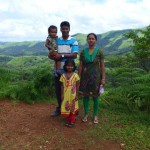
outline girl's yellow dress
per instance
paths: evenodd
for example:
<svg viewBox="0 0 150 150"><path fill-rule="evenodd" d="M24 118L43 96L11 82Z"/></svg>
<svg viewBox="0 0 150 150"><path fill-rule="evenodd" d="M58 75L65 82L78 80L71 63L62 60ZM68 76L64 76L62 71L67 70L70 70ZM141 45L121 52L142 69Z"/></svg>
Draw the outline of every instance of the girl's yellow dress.
<svg viewBox="0 0 150 150"><path fill-rule="evenodd" d="M79 77L77 73L73 73L73 74L68 81L66 78L65 74L66 73L62 74L60 78L60 82L62 82L64 87L64 98L61 105L61 115L66 116L67 116L71 113L75 114L78 110L79 109L78 102L79 101L76 101L74 102L76 95L76 83L79 79Z"/></svg>

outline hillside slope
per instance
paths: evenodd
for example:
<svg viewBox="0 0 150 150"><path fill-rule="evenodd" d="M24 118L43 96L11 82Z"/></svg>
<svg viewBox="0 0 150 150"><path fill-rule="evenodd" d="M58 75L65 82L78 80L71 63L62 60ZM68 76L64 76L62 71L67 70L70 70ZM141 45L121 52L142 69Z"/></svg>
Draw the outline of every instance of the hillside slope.
<svg viewBox="0 0 150 150"><path fill-rule="evenodd" d="M131 40L124 37L123 34L128 32L132 30L127 29L129 30L119 30L107 32L103 34L98 34L97 47L102 48L104 52L105 55L111 55L115 54L116 55L125 53L129 51L132 44L132 42ZM0 42L0 55L15 56L36 56L34 55L38 56L40 55L45 56L48 54L48 50L47 49L44 45L44 41L26 41L22 42ZM79 50L81 51L83 48L87 46L86 43L86 34L84 34L78 33L72 36L78 40L79 44Z"/></svg>

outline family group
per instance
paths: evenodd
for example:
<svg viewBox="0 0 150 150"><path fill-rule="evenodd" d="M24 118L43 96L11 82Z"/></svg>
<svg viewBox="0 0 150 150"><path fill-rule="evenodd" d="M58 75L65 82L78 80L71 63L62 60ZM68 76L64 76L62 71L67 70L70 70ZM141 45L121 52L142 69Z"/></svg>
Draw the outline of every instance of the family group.
<svg viewBox="0 0 150 150"><path fill-rule="evenodd" d="M105 85L104 57L103 53L101 49L96 47L97 35L94 33L89 33L87 36L87 47L80 51L80 55L79 53L79 49L77 40L73 37L69 35L70 29L70 24L67 20L60 23L60 29L62 36L60 37L57 36L57 26L51 25L48 29L48 36L46 40L45 45L49 51L48 57L54 61L55 88L55 92L58 104L55 111L50 116L60 116L58 115L66 116L66 121L65 125L68 127L74 127L75 123L79 110L79 106L78 102L79 96L82 96L84 109L84 115L81 122L88 122L89 104L90 97L93 101L93 123L96 124L98 123L99 104L100 100L100 87L104 87ZM79 54L79 62L78 67L76 66L75 61Z"/></svg>

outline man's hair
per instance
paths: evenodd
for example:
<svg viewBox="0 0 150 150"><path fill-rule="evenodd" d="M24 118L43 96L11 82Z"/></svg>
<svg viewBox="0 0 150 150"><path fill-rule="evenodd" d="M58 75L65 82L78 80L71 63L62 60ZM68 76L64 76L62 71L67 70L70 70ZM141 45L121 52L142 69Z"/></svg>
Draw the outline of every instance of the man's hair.
<svg viewBox="0 0 150 150"><path fill-rule="evenodd" d="M69 27L70 30L70 23L67 21L63 21L62 23L61 21L60 27L63 28L61 27L65 26Z"/></svg>
<svg viewBox="0 0 150 150"><path fill-rule="evenodd" d="M50 30L52 29L56 29L57 31L57 27L53 25L51 25L50 27L49 25L48 32L52 31Z"/></svg>

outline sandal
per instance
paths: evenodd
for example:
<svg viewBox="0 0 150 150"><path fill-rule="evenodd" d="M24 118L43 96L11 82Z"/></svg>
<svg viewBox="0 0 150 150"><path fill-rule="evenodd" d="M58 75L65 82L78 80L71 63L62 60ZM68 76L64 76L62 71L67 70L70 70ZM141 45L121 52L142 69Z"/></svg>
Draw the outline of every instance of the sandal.
<svg viewBox="0 0 150 150"><path fill-rule="evenodd" d="M97 117L94 117L94 121L93 122L94 124L98 124L99 122Z"/></svg>
<svg viewBox="0 0 150 150"><path fill-rule="evenodd" d="M88 120L88 116L86 114L82 119L83 122L87 122Z"/></svg>
<svg viewBox="0 0 150 150"><path fill-rule="evenodd" d="M66 122L65 125L66 126L68 127L70 123L71 122Z"/></svg>
<svg viewBox="0 0 150 150"><path fill-rule="evenodd" d="M69 129L70 128L74 127L75 124L71 122L68 124Z"/></svg>

